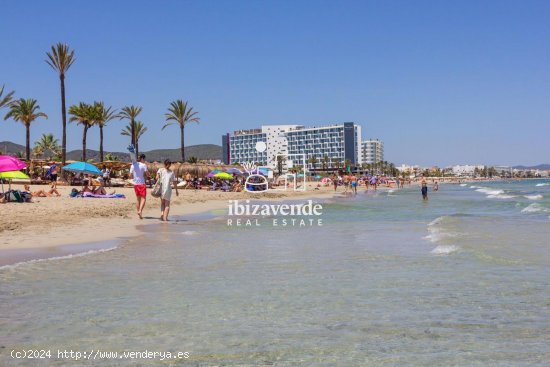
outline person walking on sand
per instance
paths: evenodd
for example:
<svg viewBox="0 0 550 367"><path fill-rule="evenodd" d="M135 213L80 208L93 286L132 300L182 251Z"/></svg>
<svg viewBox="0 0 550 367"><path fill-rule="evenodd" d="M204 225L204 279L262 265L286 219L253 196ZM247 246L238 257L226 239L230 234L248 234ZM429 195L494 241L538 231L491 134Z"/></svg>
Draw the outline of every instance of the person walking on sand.
<svg viewBox="0 0 550 367"><path fill-rule="evenodd" d="M423 176L421 182L421 191L423 199L424 200L428 200L428 189L426 180Z"/></svg>
<svg viewBox="0 0 550 367"><path fill-rule="evenodd" d="M176 179L174 172L170 170L171 162L168 158L164 162L164 168L160 168L157 172L157 179L160 180L161 192L161 214L160 221L168 221L168 217L170 209L170 203L172 192L172 184L174 184L176 192L176 196L180 196L179 195Z"/></svg>
<svg viewBox="0 0 550 367"><path fill-rule="evenodd" d="M145 178L149 178L149 173L145 161L146 156L141 153L137 161L132 161L130 169L130 178L133 179L134 186L134 190L136 195L137 201L136 207L137 209L137 213L140 219L143 219L142 213L146 202L146 195L147 191Z"/></svg>

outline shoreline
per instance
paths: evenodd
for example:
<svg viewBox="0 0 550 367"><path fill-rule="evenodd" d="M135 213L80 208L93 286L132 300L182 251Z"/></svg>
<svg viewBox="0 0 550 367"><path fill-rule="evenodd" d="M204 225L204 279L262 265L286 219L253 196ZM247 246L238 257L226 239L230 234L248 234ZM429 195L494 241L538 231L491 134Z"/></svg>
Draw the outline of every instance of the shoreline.
<svg viewBox="0 0 550 367"><path fill-rule="evenodd" d="M135 213L135 198L128 195L126 200L118 209L124 213L116 211L115 215L107 218L101 216L86 218L67 224L63 228L51 227L43 231L31 231L32 227L12 232L9 226L1 232L0 255L0 268L19 265L25 263L56 258L63 258L93 252L115 249L128 240L139 236L144 233L143 226L160 225L164 222L158 220L158 199L148 196L147 204L143 214L143 220L139 219ZM273 192L264 194L205 192L187 190L176 199L172 205L170 216L196 216L227 208L228 200L250 200L252 202L289 201L303 199L319 199L324 201L342 193L341 191L336 193L330 188L324 188L320 190ZM70 199L74 200L84 200L79 203L104 204L100 201L112 199ZM40 198L38 203L10 204L5 205L35 205L59 198ZM185 200L193 196L204 196L189 202Z"/></svg>
<svg viewBox="0 0 550 367"><path fill-rule="evenodd" d="M108 247L118 246L125 241L143 234L143 226L163 223L158 220L159 201L149 195L144 212L144 219L140 221L135 212L135 198L132 188L116 188L117 192L126 194L127 199L69 199L68 193L72 187L59 187L62 198L38 198L37 203L11 204L0 205L0 216L11 219L0 226L0 267L9 266L23 262L73 255L89 251L104 250ZM250 200L252 202L287 201L306 199L320 199L324 201L333 198L344 197L342 188L335 192L332 186L322 187L317 191L310 182L308 191L273 191L261 194L242 193L227 193L215 191L189 190L181 190L179 198L173 195L171 209L171 216L195 216L226 208L229 200ZM378 186L379 191L392 190L396 187ZM482 180L462 180L461 183L478 183ZM442 185L459 184L459 182L441 182ZM404 188L415 187L418 183L414 182ZM364 186L360 186L358 192L364 191ZM483 180L492 182L509 180Z"/></svg>

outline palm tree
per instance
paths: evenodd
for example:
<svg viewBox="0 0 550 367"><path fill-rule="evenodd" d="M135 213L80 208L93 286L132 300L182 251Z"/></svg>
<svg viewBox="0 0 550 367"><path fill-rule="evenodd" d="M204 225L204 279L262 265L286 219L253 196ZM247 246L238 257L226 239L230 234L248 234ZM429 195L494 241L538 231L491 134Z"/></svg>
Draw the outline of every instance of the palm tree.
<svg viewBox="0 0 550 367"><path fill-rule="evenodd" d="M12 101L12 96L13 98L14 91L12 91L8 93L3 98L2 96L4 91L4 87L3 85L0 89L0 108L7 107L8 107L10 102Z"/></svg>
<svg viewBox="0 0 550 367"><path fill-rule="evenodd" d="M15 121L19 121L25 126L26 130L26 160L30 160L30 126L33 121L40 117L49 118L45 113L39 111L40 107L35 99L25 99L21 98L10 103L10 110L3 119L6 120L11 118Z"/></svg>
<svg viewBox="0 0 550 367"><path fill-rule="evenodd" d="M136 126L136 120L138 116L142 111L142 107L136 106L130 105L132 106L127 106L122 108L120 113L116 116L121 120L125 119L129 120L130 124L128 125L130 129L129 130L129 134L127 135L131 137L131 143L135 148L136 157L139 153L136 140L136 132L135 134Z"/></svg>
<svg viewBox="0 0 550 367"><path fill-rule="evenodd" d="M125 127L121 132L121 135L128 136L130 136L132 141L134 141L135 151L137 156L139 149L139 140L143 134L147 131L147 129L141 121L135 121L134 123L130 122L130 124L126 126Z"/></svg>
<svg viewBox="0 0 550 367"><path fill-rule="evenodd" d="M58 139L54 138L53 134L49 133L50 134L42 134L41 139L35 142L35 148L33 149L41 151L44 153L49 152L55 154L57 154L59 150L59 146Z"/></svg>
<svg viewBox="0 0 550 367"><path fill-rule="evenodd" d="M103 129L105 125L116 117L116 110L112 110L112 106L106 107L104 106L103 102L94 102L94 108L96 115L96 123L99 127L100 133L100 144L99 148L100 162L103 162L104 155L103 146L103 139L104 141L103 133Z"/></svg>
<svg viewBox="0 0 550 367"><path fill-rule="evenodd" d="M337 170L340 166L340 162L338 158L333 158L332 160L333 168L334 166Z"/></svg>
<svg viewBox="0 0 550 367"><path fill-rule="evenodd" d="M65 75L75 60L74 54L74 50L70 50L68 45L60 42L56 45L51 45L51 52L46 52L48 59L45 60L48 65L58 72L60 80L61 98L62 125L63 129L62 136L62 165L65 165L66 161L66 119L65 84Z"/></svg>
<svg viewBox="0 0 550 367"><path fill-rule="evenodd" d="M168 126L176 123L180 126L181 149L181 154L182 162L185 162L184 143L184 129L187 124L191 122L195 122L198 123L201 118L197 117L198 111L193 111L192 107L188 106L187 102L181 100L178 100L171 102L170 106L168 109L168 113L165 114L166 124L162 128L162 130Z"/></svg>
<svg viewBox="0 0 550 367"><path fill-rule="evenodd" d="M191 156L188 160L187 162L191 164L195 164L198 163L198 158L194 156Z"/></svg>
<svg viewBox="0 0 550 367"><path fill-rule="evenodd" d="M316 168L317 158L314 156L312 156L309 158L307 163L309 163L310 164L312 169L315 169Z"/></svg>
<svg viewBox="0 0 550 367"><path fill-rule="evenodd" d="M325 171L326 172L328 167L330 163L330 159L328 155L325 154L323 157L322 161L322 165L323 171Z"/></svg>
<svg viewBox="0 0 550 367"><path fill-rule="evenodd" d="M35 146L33 149L33 155L37 158L41 158L44 153L44 152L43 148L39 146Z"/></svg>
<svg viewBox="0 0 550 367"><path fill-rule="evenodd" d="M69 114L71 115L70 122L75 122L83 126L82 147L82 161L86 161L86 145L87 135L88 129L92 127L95 123L96 114L93 106L82 102L80 102L79 105L74 105L69 108Z"/></svg>

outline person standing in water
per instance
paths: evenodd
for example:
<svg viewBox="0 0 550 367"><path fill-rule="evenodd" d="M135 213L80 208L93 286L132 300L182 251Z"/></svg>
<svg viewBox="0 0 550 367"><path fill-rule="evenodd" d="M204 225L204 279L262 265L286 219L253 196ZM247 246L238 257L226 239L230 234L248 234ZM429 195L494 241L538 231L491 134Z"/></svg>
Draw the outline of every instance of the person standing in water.
<svg viewBox="0 0 550 367"><path fill-rule="evenodd" d="M357 178L354 174L350 173L350 177L351 189L354 194L357 194L357 185L358 183Z"/></svg>
<svg viewBox="0 0 550 367"><path fill-rule="evenodd" d="M176 178L174 172L170 170L171 162L168 158L164 162L164 168L160 168L157 172L157 179L160 180L161 190L161 214L160 221L168 221L168 217L170 209L170 203L172 192L172 184L174 184L176 192L176 196L180 196L179 195Z"/></svg>
<svg viewBox="0 0 550 367"><path fill-rule="evenodd" d="M438 181L435 181L433 187L433 191L438 191L439 188Z"/></svg>
<svg viewBox="0 0 550 367"><path fill-rule="evenodd" d="M428 200L428 189L426 180L423 176L421 182L421 191L423 199L424 200Z"/></svg>

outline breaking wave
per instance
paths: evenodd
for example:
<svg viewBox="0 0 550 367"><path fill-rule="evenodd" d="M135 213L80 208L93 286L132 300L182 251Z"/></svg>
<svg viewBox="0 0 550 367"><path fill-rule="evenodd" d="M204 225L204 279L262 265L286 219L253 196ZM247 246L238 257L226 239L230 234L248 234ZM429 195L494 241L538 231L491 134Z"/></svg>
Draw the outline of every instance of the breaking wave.
<svg viewBox="0 0 550 367"><path fill-rule="evenodd" d="M545 213L550 212L550 209L545 207L542 205L538 203L533 203L523 209L522 210L521 212L526 213Z"/></svg>
<svg viewBox="0 0 550 367"><path fill-rule="evenodd" d="M453 253L453 252L457 252L460 248L459 246L451 245L439 245L430 252L431 253L437 255L445 255Z"/></svg>

